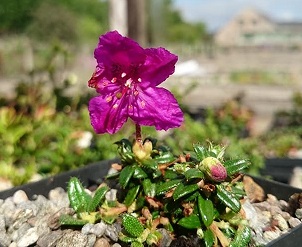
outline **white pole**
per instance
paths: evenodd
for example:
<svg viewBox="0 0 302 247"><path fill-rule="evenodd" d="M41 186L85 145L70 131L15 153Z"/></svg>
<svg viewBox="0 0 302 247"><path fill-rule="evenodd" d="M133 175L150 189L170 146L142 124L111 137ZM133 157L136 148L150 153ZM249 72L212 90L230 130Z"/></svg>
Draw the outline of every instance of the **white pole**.
<svg viewBox="0 0 302 247"><path fill-rule="evenodd" d="M125 36L127 36L128 32L128 27L127 8L127 0L109 0L109 22L110 30L116 30L121 34Z"/></svg>

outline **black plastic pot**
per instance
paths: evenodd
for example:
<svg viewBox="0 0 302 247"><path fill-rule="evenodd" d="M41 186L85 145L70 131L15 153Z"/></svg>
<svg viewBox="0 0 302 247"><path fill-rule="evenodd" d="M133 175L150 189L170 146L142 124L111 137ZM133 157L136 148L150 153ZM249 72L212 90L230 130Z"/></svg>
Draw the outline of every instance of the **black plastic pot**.
<svg viewBox="0 0 302 247"><path fill-rule="evenodd" d="M117 160L108 160L88 165L79 169L63 173L50 178L44 179L40 181L12 188L12 189L0 192L0 199L4 199L8 197L13 195L17 190L24 190L30 198L34 195L40 194L46 196L50 190L57 187L61 187L66 188L67 183L72 176L76 176L82 181L85 186L89 187L89 186L101 183L103 179L102 179L107 173L112 163L117 162ZM289 186L289 185L278 182L266 180L262 178L256 177L252 177L265 191L267 193L275 195L279 199L287 200L291 195L295 193L301 193L302 191L300 189ZM298 242L302 243L302 225L300 225L293 229L288 233L283 235L265 246L269 247L286 247L299 246Z"/></svg>
<svg viewBox="0 0 302 247"><path fill-rule="evenodd" d="M267 176L271 178L276 181L278 181L284 183L289 183L289 181L293 173L293 169L296 167L302 167L302 159L279 158L267 158L265 161L265 166L261 172L262 175Z"/></svg>

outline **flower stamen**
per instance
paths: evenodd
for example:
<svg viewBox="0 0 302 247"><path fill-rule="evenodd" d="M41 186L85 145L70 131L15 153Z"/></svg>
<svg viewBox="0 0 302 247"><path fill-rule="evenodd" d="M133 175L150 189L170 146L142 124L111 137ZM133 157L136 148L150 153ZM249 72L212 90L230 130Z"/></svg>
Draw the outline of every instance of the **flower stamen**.
<svg viewBox="0 0 302 247"><path fill-rule="evenodd" d="M107 101L108 103L112 100L112 96L108 96L106 99L106 103Z"/></svg>
<svg viewBox="0 0 302 247"><path fill-rule="evenodd" d="M133 81L132 78L130 78L126 81L125 86L129 88L130 88L132 84Z"/></svg>
<svg viewBox="0 0 302 247"><path fill-rule="evenodd" d="M117 92L116 95L115 95L117 99L119 99L125 94L121 92Z"/></svg>

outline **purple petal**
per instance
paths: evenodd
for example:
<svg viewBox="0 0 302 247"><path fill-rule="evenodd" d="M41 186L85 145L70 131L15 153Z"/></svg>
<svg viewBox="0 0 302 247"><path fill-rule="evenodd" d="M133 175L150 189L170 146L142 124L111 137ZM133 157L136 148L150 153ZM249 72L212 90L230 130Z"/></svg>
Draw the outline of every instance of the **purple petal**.
<svg viewBox="0 0 302 247"><path fill-rule="evenodd" d="M127 120L128 116L127 115L127 102L121 101L117 102L114 100L108 101L108 95L106 100L104 96L99 96L91 99L89 103L89 107L88 107L90 115L91 123L96 133L100 134L105 133L115 134L123 125Z"/></svg>
<svg viewBox="0 0 302 247"><path fill-rule="evenodd" d="M128 38L121 35L116 31L111 31L99 37L99 44L95 50L94 55L97 61L97 63L111 71L112 69L112 65L119 65L123 67L118 69L126 69L132 64L142 64L145 60L145 56L144 49L136 42ZM123 72L128 72L126 71L120 71Z"/></svg>
<svg viewBox="0 0 302 247"><path fill-rule="evenodd" d="M175 65L178 59L178 57L167 50L163 48L149 48L144 50L147 56L145 63L143 67L140 75L143 82L141 86L141 87L145 88L150 86L154 87L158 85L167 79L170 75L174 73L175 69Z"/></svg>
<svg viewBox="0 0 302 247"><path fill-rule="evenodd" d="M138 124L142 125L153 126L158 130L166 130L170 128L178 127L182 124L183 120L183 114L176 100L172 94L167 90L163 88L148 88L143 91L139 91L136 101L129 104L133 106L132 111L129 110L129 116L132 120Z"/></svg>

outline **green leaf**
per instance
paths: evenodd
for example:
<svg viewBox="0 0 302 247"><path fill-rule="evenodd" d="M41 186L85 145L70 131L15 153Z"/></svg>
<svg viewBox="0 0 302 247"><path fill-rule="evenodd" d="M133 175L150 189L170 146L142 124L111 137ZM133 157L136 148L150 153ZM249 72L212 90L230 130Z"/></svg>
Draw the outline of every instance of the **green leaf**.
<svg viewBox="0 0 302 247"><path fill-rule="evenodd" d="M138 185L134 187L129 190L128 191L128 192L125 198L124 203L128 208L132 203L133 203L136 198L138 194L140 189L140 185Z"/></svg>
<svg viewBox="0 0 302 247"><path fill-rule="evenodd" d="M222 185L217 185L217 195L220 201L228 207L233 211L237 213L240 211L241 207L240 201L234 196L232 192L227 191Z"/></svg>
<svg viewBox="0 0 302 247"><path fill-rule="evenodd" d="M144 179L146 180L142 180L144 181L142 182L145 195L147 195L149 197L154 197L156 193L156 184L152 183L150 179Z"/></svg>
<svg viewBox="0 0 302 247"><path fill-rule="evenodd" d="M135 167L131 166L125 166L120 173L119 178L119 182L122 187L125 188L128 184L130 180L134 173L135 169Z"/></svg>
<svg viewBox="0 0 302 247"><path fill-rule="evenodd" d="M171 189L175 187L180 183L181 183L182 179L173 179L175 180L171 180L160 184L156 187L156 195L161 195L165 193Z"/></svg>
<svg viewBox="0 0 302 247"><path fill-rule="evenodd" d="M198 210L201 218L205 226L208 227L212 224L214 217L214 208L213 204L211 200L205 199L200 195L198 197Z"/></svg>
<svg viewBox="0 0 302 247"><path fill-rule="evenodd" d="M170 152L165 152L161 154L161 155L154 158L155 159L157 163L162 164L173 162L175 160L175 156Z"/></svg>
<svg viewBox="0 0 302 247"><path fill-rule="evenodd" d="M215 237L213 233L210 229L207 229L204 233L205 246L207 247L211 247L213 246L215 241Z"/></svg>
<svg viewBox="0 0 302 247"><path fill-rule="evenodd" d="M199 188L197 184L193 184L187 185L179 184L175 190L173 194L173 198L174 200L178 200L180 198L190 194L194 192Z"/></svg>
<svg viewBox="0 0 302 247"><path fill-rule="evenodd" d="M114 143L118 145L118 151L121 157L122 162L129 163L133 161L134 159L134 155L132 151L132 143L127 139L123 139Z"/></svg>
<svg viewBox="0 0 302 247"><path fill-rule="evenodd" d="M109 190L108 186L104 186L100 188L99 188L96 190L94 195L88 206L88 212L94 212L96 209L98 207L105 196L108 190Z"/></svg>
<svg viewBox="0 0 302 247"><path fill-rule="evenodd" d="M208 156L209 156L208 154L208 150L203 146L202 146L199 144L193 144L193 147L194 151L196 154L198 160L201 161Z"/></svg>
<svg viewBox="0 0 302 247"><path fill-rule="evenodd" d="M136 166L138 167L135 167L135 171L134 172L133 177L139 179L143 179L148 177L147 173L140 167Z"/></svg>
<svg viewBox="0 0 302 247"><path fill-rule="evenodd" d="M167 179L175 179L179 176L178 173L172 170L166 169L165 171L164 178Z"/></svg>
<svg viewBox="0 0 302 247"><path fill-rule="evenodd" d="M251 229L247 226L240 226L237 232L233 241L231 242L230 247L244 247L248 246L248 245L251 240Z"/></svg>
<svg viewBox="0 0 302 247"><path fill-rule="evenodd" d="M79 226L85 225L85 224L89 222L87 220L83 220L75 218L70 215L61 215L59 219L60 224L62 225Z"/></svg>
<svg viewBox="0 0 302 247"><path fill-rule="evenodd" d="M144 160L142 164L144 167L152 170L158 170L158 163L153 159L146 159L148 160Z"/></svg>
<svg viewBox="0 0 302 247"><path fill-rule="evenodd" d="M190 229L196 229L201 227L201 222L198 215L194 214L189 215L191 216L185 217L183 218L178 221L178 224L185 228Z"/></svg>
<svg viewBox="0 0 302 247"><path fill-rule="evenodd" d="M226 167L227 173L228 175L232 175L237 173L249 167L250 166L250 162L246 160L238 159L234 160L229 160L225 162L224 163L225 169Z"/></svg>
<svg viewBox="0 0 302 247"><path fill-rule="evenodd" d="M127 232L128 233L133 237L138 237L143 233L144 229L143 225L140 222L137 218L133 216L128 214L124 214L122 217L122 224Z"/></svg>
<svg viewBox="0 0 302 247"><path fill-rule="evenodd" d="M203 171L202 173L199 169L194 168L190 168L192 169L187 170L184 174L187 180L198 178L201 179L205 178L204 177Z"/></svg>
<svg viewBox="0 0 302 247"><path fill-rule="evenodd" d="M91 202L92 198L85 190L78 178L74 177L73 177L69 180L68 184L67 191L71 207L78 213L88 211L88 206Z"/></svg>
<svg viewBox="0 0 302 247"><path fill-rule="evenodd" d="M135 241L133 242L132 242L130 247L144 247L144 245L142 243Z"/></svg>

